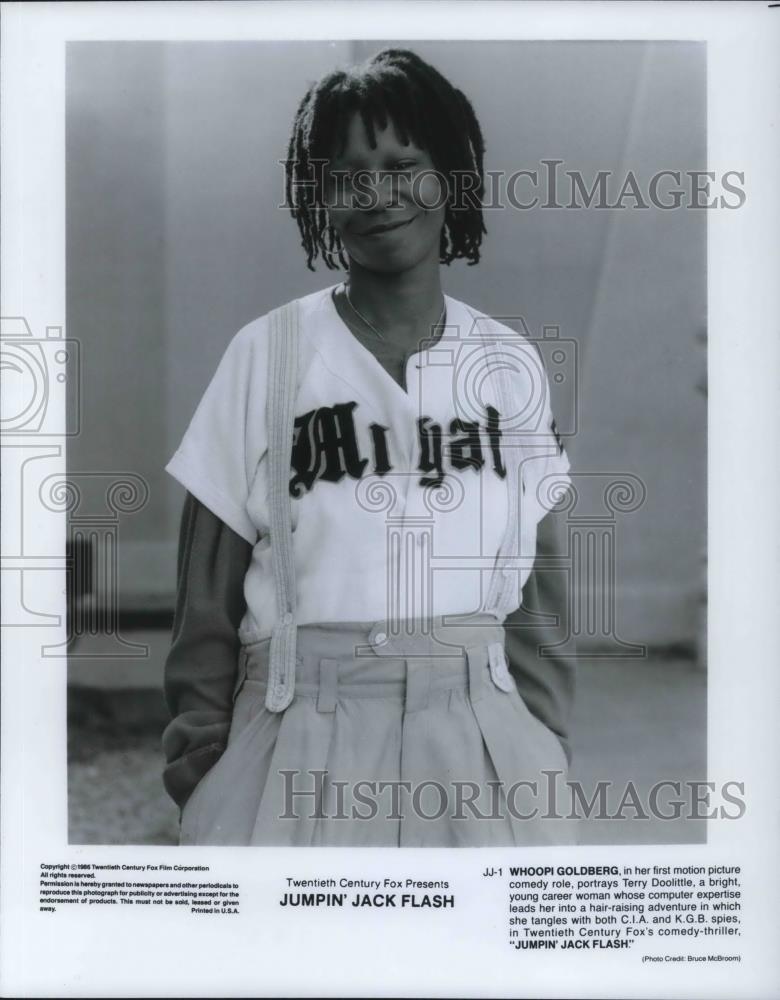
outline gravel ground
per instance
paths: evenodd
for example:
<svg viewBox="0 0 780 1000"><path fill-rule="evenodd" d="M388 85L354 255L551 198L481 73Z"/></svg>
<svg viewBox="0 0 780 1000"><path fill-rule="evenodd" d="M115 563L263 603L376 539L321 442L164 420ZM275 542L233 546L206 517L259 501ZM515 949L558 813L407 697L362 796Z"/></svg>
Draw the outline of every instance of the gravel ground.
<svg viewBox="0 0 780 1000"><path fill-rule="evenodd" d="M111 732L73 727L70 734L69 775L69 842L81 844L176 844L178 840L178 810L165 791L161 778L164 763L158 730L146 731Z"/></svg>

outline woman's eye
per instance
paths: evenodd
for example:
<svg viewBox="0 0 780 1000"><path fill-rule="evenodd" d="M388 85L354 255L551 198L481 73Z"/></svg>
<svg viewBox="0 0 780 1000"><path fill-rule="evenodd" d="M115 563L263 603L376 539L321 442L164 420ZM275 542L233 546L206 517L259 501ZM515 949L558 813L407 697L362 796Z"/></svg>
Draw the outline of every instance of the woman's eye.
<svg viewBox="0 0 780 1000"><path fill-rule="evenodd" d="M396 164L394 169L400 171L408 171L413 169L416 165L416 161L412 160L407 160L403 161L400 161Z"/></svg>
<svg viewBox="0 0 780 1000"><path fill-rule="evenodd" d="M350 185L352 184L357 171L353 170L344 169L330 172L327 176L327 184L332 189L338 189L339 186Z"/></svg>

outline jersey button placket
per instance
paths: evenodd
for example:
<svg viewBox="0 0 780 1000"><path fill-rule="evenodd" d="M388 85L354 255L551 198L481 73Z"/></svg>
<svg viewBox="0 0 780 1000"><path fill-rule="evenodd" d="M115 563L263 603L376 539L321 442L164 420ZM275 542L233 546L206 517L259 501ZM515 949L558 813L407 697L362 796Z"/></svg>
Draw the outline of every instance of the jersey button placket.
<svg viewBox="0 0 780 1000"><path fill-rule="evenodd" d="M414 555L405 550L410 558L406 560L401 574L408 583L414 577L414 602L405 606L416 622L431 612L427 599L422 596L428 593L430 568L422 562L430 558L430 550L425 557L422 552L423 547L431 535L433 514L425 499L427 488L421 486L419 480L423 474L420 467L422 445L417 421L428 414L426 396L427 387L424 383L428 369L428 351L421 351L410 356L407 362L407 383L414 413L413 445L406 477L406 500L402 533L402 538L413 540Z"/></svg>

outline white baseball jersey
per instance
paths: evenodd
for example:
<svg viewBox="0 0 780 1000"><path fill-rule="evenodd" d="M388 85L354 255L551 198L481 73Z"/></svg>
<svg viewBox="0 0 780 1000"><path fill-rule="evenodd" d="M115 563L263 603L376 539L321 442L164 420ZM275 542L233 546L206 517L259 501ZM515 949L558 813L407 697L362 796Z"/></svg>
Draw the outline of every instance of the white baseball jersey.
<svg viewBox="0 0 780 1000"><path fill-rule="evenodd" d="M507 526L512 489L519 491L515 608L521 604L521 589L532 568L537 524L551 503L549 485L567 483L569 464L551 415L548 384L538 352L525 337L446 295L446 329L441 337L407 359L405 391L341 320L329 288L299 299L300 358L290 478L298 624L414 619L485 611L488 587ZM238 634L245 644L268 636L277 614L268 526L267 393L268 319L263 315L234 335L166 471L255 548L244 586L247 609ZM503 412L494 372L501 369L509 381L513 413ZM507 473L511 448L521 449L520 476Z"/></svg>

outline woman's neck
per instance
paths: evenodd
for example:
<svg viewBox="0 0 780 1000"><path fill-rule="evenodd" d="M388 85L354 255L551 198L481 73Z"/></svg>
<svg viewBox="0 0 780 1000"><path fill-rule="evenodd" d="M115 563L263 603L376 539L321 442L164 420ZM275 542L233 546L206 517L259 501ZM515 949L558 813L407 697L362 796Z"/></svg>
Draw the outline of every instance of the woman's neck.
<svg viewBox="0 0 780 1000"><path fill-rule="evenodd" d="M401 346L412 346L420 336L430 336L430 330L440 319L444 305L438 260L434 267L413 269L407 272L387 274L367 271L352 263L346 281L349 291L349 300L365 318L387 337Z"/></svg>

